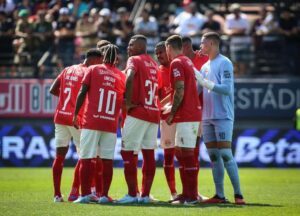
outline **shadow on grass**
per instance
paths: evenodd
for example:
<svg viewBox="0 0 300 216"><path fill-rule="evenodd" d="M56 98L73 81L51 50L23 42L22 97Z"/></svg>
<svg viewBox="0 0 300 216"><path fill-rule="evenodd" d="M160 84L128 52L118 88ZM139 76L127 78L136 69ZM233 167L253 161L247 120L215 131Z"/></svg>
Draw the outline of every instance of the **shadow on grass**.
<svg viewBox="0 0 300 216"><path fill-rule="evenodd" d="M233 203L219 204L205 204L201 203L197 204L186 204L188 205L180 204L171 204L167 202L160 201L156 203L142 204L120 204L116 203L102 204L98 204L96 205L103 206L115 206L134 207L153 207L172 208L206 208L210 207L225 208L236 208L255 207L284 207L280 205L265 204L263 203L249 203L245 205L237 205Z"/></svg>

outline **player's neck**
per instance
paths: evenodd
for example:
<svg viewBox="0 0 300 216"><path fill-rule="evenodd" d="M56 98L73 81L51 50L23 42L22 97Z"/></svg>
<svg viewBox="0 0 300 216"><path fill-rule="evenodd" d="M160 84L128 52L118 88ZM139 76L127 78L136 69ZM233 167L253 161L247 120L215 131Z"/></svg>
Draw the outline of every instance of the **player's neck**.
<svg viewBox="0 0 300 216"><path fill-rule="evenodd" d="M193 59L194 59L195 55L196 55L194 51L192 49L187 55L188 58Z"/></svg>
<svg viewBox="0 0 300 216"><path fill-rule="evenodd" d="M209 60L213 60L214 59L220 54L219 50L218 50L211 52L209 55Z"/></svg>

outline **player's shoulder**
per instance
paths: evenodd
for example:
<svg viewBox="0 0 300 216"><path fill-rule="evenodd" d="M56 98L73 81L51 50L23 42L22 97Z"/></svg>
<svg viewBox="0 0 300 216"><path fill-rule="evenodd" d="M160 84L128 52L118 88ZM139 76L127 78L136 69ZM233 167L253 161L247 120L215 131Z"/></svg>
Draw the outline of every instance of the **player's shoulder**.
<svg viewBox="0 0 300 216"><path fill-rule="evenodd" d="M232 64L231 60L227 57L221 54L220 54L218 58L219 58L220 63L227 64Z"/></svg>

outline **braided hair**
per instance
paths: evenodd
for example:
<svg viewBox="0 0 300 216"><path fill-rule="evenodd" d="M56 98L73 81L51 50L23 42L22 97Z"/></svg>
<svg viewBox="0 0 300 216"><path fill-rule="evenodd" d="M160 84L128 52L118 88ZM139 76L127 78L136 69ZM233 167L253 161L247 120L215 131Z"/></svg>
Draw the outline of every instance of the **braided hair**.
<svg viewBox="0 0 300 216"><path fill-rule="evenodd" d="M106 45L105 48L104 54L103 63L108 64L112 65L111 66L115 65L116 61L117 61L118 51L118 47L112 44L108 44L110 45Z"/></svg>

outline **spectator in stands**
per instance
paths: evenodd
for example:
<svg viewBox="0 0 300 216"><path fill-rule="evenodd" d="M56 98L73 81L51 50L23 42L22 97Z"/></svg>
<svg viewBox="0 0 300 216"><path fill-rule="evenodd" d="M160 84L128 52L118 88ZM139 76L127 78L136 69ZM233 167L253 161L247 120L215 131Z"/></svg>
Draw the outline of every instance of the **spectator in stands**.
<svg viewBox="0 0 300 216"><path fill-rule="evenodd" d="M5 12L7 16L10 16L12 14L15 7L15 4L13 0L0 0L0 10L1 12Z"/></svg>
<svg viewBox="0 0 300 216"><path fill-rule="evenodd" d="M99 13L100 17L98 25L98 38L110 41L111 43L115 43L115 40L116 38L113 31L114 25L111 20L111 13L110 9L106 8L102 8Z"/></svg>
<svg viewBox="0 0 300 216"><path fill-rule="evenodd" d="M201 38L200 32L201 34L201 29L206 20L206 19L202 14L197 11L197 6L195 2L189 1L183 1L186 2L184 6L184 11L182 12L175 18L174 23L177 26L173 33L179 34L182 36L188 36L192 38L193 44L195 46L199 47Z"/></svg>
<svg viewBox="0 0 300 216"><path fill-rule="evenodd" d="M29 15L32 15L32 11L34 3L32 2L29 1L31 0L23 0L19 2L16 6L16 10L19 11L23 9L25 9L29 11Z"/></svg>
<svg viewBox="0 0 300 216"><path fill-rule="evenodd" d="M28 22L29 11L26 9L21 9L18 14L18 20L16 25L15 32L16 38L13 43L15 47L16 53L14 62L21 65L25 64L29 64L31 61L31 54L33 51L32 29L32 25Z"/></svg>
<svg viewBox="0 0 300 216"><path fill-rule="evenodd" d="M232 13L226 16L225 23L225 27L224 31L230 38L230 53L231 59L234 63L236 75L242 75L246 74L248 63L250 59L250 53L251 39L248 35L249 27L249 22L246 14L241 13L240 5L236 3L230 6L230 10Z"/></svg>
<svg viewBox="0 0 300 216"><path fill-rule="evenodd" d="M90 18L88 12L84 12L81 16L81 18L77 21L76 26L76 45L77 45L81 48L89 48L94 47L96 42L97 42L97 29L96 27Z"/></svg>
<svg viewBox="0 0 300 216"><path fill-rule="evenodd" d="M272 12L268 11L267 7L262 7L260 11L259 12L259 16L254 22L250 31L250 32L254 39L254 45L256 49L257 50L262 47L262 43L265 41L271 42L270 41L278 40L277 36L273 36L277 28L278 24ZM268 35L273 35L270 37L264 37Z"/></svg>
<svg viewBox="0 0 300 216"><path fill-rule="evenodd" d="M12 19L8 17L4 11L0 11L0 51L1 49L0 56L0 65L11 64L12 64L13 54L13 49L12 44L13 40L14 26Z"/></svg>
<svg viewBox="0 0 300 216"><path fill-rule="evenodd" d="M75 18L77 19L81 18L83 14L88 12L90 8L91 4L89 0L75 0L73 4L73 13Z"/></svg>
<svg viewBox="0 0 300 216"><path fill-rule="evenodd" d="M213 31L219 33L221 33L221 24L217 21L214 19L214 15L215 15L213 11L210 10L206 12L205 15L207 18L206 22L203 25L201 29L202 34L207 33L205 32Z"/></svg>
<svg viewBox="0 0 300 216"><path fill-rule="evenodd" d="M288 8L284 8L280 15L278 32L284 37L285 41L285 51L284 55L286 58L288 65L290 68L292 73L296 74L298 72L298 75L300 72L297 70L299 70L300 66L299 60L300 40L300 29L298 25L298 21L295 16Z"/></svg>
<svg viewBox="0 0 300 216"><path fill-rule="evenodd" d="M113 30L115 35L117 36L116 43L117 46L119 47L120 51L121 54L125 54L127 49L127 46L130 40L130 39L133 35L133 28L134 28L133 24L129 19L130 14L125 7L122 7L117 10L118 18L116 22Z"/></svg>
<svg viewBox="0 0 300 216"><path fill-rule="evenodd" d="M39 10L36 22L33 25L33 33L35 41L35 47L37 47L39 52L44 52L48 50L53 44L53 38L54 34L53 30L52 25L50 22L46 21L45 17L46 15L46 11L42 10Z"/></svg>
<svg viewBox="0 0 300 216"><path fill-rule="evenodd" d="M59 10L59 18L54 34L55 34L56 46L57 53L59 58L62 62L63 65L66 66L73 64L73 60L75 48L74 44L75 32L75 24L71 18L70 13L68 8L64 7Z"/></svg>
<svg viewBox="0 0 300 216"><path fill-rule="evenodd" d="M140 17L138 18L137 19L134 28L134 33L137 34L141 34L147 37L147 50L149 53L153 53L154 51L155 46L158 42L159 41L158 34L158 24L156 18L152 16L150 16L150 12L148 9L144 9L142 12Z"/></svg>
<svg viewBox="0 0 300 216"><path fill-rule="evenodd" d="M170 14L166 13L164 13L159 20L159 24L158 29L161 40L164 41L170 36L171 29L170 24L170 18L169 20Z"/></svg>

